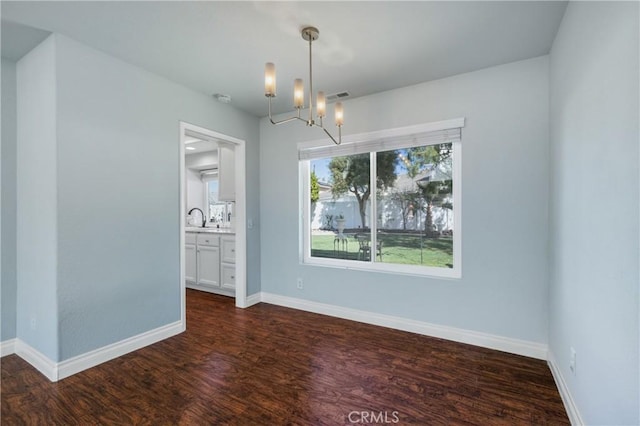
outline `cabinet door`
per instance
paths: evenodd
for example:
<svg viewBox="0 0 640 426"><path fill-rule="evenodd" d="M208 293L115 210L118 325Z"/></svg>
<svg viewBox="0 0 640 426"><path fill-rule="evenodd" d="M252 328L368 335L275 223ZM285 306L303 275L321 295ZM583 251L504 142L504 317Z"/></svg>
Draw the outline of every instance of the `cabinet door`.
<svg viewBox="0 0 640 426"><path fill-rule="evenodd" d="M185 279L187 283L196 283L196 276L197 272L196 267L196 244L185 244Z"/></svg>
<svg viewBox="0 0 640 426"><path fill-rule="evenodd" d="M197 263L198 279L198 284L203 286L220 287L220 254L219 247L207 246L198 246L198 259Z"/></svg>
<svg viewBox="0 0 640 426"><path fill-rule="evenodd" d="M222 263L221 286L226 289L235 290L235 264L230 264Z"/></svg>
<svg viewBox="0 0 640 426"><path fill-rule="evenodd" d="M219 160L218 165L218 177L219 181L218 186L218 201L235 201L235 155L233 147L229 147L220 145L218 149Z"/></svg>

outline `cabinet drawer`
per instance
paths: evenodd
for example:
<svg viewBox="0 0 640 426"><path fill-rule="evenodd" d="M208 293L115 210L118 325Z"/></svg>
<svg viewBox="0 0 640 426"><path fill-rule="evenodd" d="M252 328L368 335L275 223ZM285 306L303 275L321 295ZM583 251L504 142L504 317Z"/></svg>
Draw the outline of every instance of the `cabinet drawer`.
<svg viewBox="0 0 640 426"><path fill-rule="evenodd" d="M196 244L196 233L188 232L185 235L185 243L188 244Z"/></svg>
<svg viewBox="0 0 640 426"><path fill-rule="evenodd" d="M219 246L219 236L206 233L198 233L197 236L197 243L198 245L209 246Z"/></svg>
<svg viewBox="0 0 640 426"><path fill-rule="evenodd" d="M235 265L229 264L222 264L222 272L221 283L223 288L231 289L235 289Z"/></svg>
<svg viewBox="0 0 640 426"><path fill-rule="evenodd" d="M222 243L222 247L221 256L222 262L231 263L235 263L235 238L223 237L221 241Z"/></svg>

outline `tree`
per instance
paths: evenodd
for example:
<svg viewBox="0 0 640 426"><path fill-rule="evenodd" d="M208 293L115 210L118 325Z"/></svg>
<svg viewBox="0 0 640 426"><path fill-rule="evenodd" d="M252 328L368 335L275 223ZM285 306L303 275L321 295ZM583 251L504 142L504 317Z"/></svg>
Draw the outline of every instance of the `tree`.
<svg viewBox="0 0 640 426"><path fill-rule="evenodd" d="M409 165L407 167L408 173L412 178L424 171L428 171L431 173L424 178L420 179L417 183L425 204L424 209L426 214L425 221L425 232L427 236L435 236L433 228L433 207L436 206L451 208L451 203L445 202L452 192L452 172L451 167L452 143L447 143L413 148L409 149L407 155ZM440 175L437 181L434 178L436 173Z"/></svg>
<svg viewBox="0 0 640 426"><path fill-rule="evenodd" d="M450 208L452 204L444 202L450 195L452 191L452 179L438 181L425 182L418 185L425 203L424 209L426 214L425 221L425 233L427 237L435 236L433 225L433 213L432 209L434 205L444 207L447 203L446 208Z"/></svg>
<svg viewBox="0 0 640 426"><path fill-rule="evenodd" d="M406 160L404 166L407 171L407 173L411 178L415 178L419 173L427 169L434 169L439 167L448 161L452 155L452 143L447 143L445 144L440 144L408 148L406 155ZM449 167L449 178L451 172Z"/></svg>
<svg viewBox="0 0 640 426"><path fill-rule="evenodd" d="M316 174L315 171L312 171L310 177L310 189L311 203L316 203L319 199L319 188L318 179Z"/></svg>
<svg viewBox="0 0 640 426"><path fill-rule="evenodd" d="M399 205L402 217L402 224L403 230L407 230L407 222L412 211L416 211L418 206L421 204L422 192L405 188L401 190L396 190L392 192L388 196L389 199Z"/></svg>
<svg viewBox="0 0 640 426"><path fill-rule="evenodd" d="M358 202L362 226L364 230L366 222L366 204L369 199L371 193L370 182L370 158L368 153L332 158L329 164L329 168L331 173L332 184L331 188L333 197L336 198L349 192L354 194ZM378 190L383 190L393 185L396 178L395 168L398 160L396 150L376 153L377 175L376 186Z"/></svg>

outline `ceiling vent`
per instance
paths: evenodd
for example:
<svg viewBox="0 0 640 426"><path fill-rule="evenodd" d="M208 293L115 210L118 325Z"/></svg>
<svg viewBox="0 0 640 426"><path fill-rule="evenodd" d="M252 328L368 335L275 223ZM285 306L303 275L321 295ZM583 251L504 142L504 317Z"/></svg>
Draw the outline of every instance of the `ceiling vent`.
<svg viewBox="0 0 640 426"><path fill-rule="evenodd" d="M345 92L341 92L329 95L326 96L326 101L329 102L335 102L333 101L344 99L350 96L350 94L348 92L344 91Z"/></svg>
<svg viewBox="0 0 640 426"><path fill-rule="evenodd" d="M217 93L212 95L215 99L222 103L228 104L231 103L231 96L226 94L221 94Z"/></svg>

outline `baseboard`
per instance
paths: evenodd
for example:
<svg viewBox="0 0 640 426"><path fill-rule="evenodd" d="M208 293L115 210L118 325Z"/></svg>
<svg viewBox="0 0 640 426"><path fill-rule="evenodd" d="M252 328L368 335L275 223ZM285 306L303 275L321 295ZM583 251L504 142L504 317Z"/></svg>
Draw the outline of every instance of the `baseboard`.
<svg viewBox="0 0 640 426"><path fill-rule="evenodd" d="M178 334L185 330L184 324L180 321L175 322L123 340L63 361L58 364L58 374L57 379L60 380L82 371L155 343Z"/></svg>
<svg viewBox="0 0 640 426"><path fill-rule="evenodd" d="M17 339L13 338L14 339L9 339L0 343L0 357L2 357L16 353L15 352L15 346Z"/></svg>
<svg viewBox="0 0 640 426"><path fill-rule="evenodd" d="M13 341L2 342L2 356L10 354L15 353L39 371L51 381L55 382L80 372L165 339L185 331L185 326L181 320L176 322L166 325L80 355L58 363L53 361L43 354L19 339L13 339Z"/></svg>
<svg viewBox="0 0 640 426"><path fill-rule="evenodd" d="M580 426L585 424L581 416L577 406L570 392L566 382L556 362L552 352L549 351L547 361L564 405L570 421L573 426Z"/></svg>
<svg viewBox="0 0 640 426"><path fill-rule="evenodd" d="M15 354L19 356L40 372L51 381L54 382L58 380L58 367L56 363L34 348L20 339L16 339L15 348Z"/></svg>
<svg viewBox="0 0 640 426"><path fill-rule="evenodd" d="M246 304L245 308L247 308L254 305L259 303L263 300L261 300L262 293L259 292L251 295L246 298Z"/></svg>
<svg viewBox="0 0 640 426"><path fill-rule="evenodd" d="M300 299L263 292L259 294L261 301L267 303L340 318L386 327L473 345L525 356L543 360L547 360L547 345L539 343L510 338L468 330L434 324L398 317L364 311Z"/></svg>

